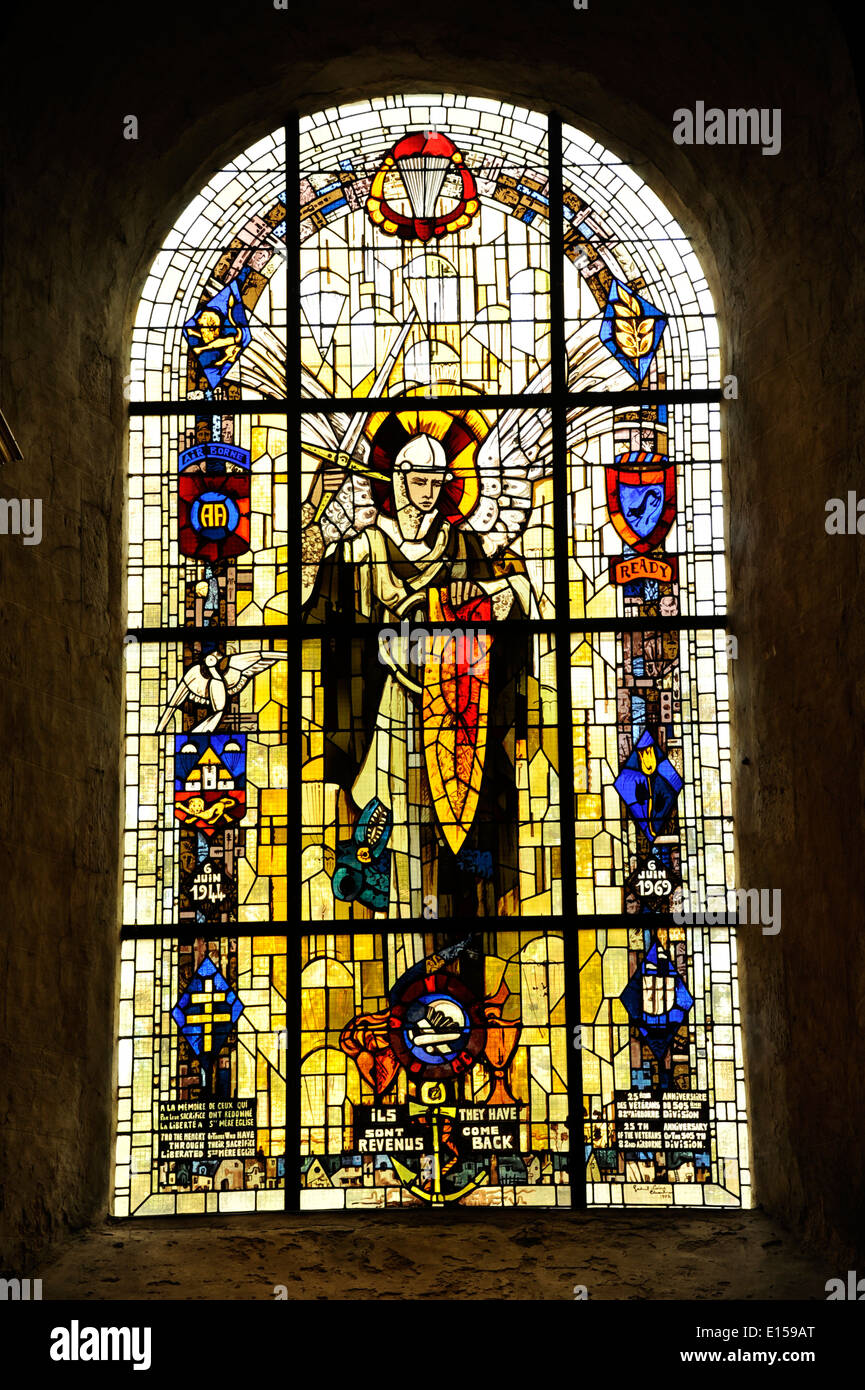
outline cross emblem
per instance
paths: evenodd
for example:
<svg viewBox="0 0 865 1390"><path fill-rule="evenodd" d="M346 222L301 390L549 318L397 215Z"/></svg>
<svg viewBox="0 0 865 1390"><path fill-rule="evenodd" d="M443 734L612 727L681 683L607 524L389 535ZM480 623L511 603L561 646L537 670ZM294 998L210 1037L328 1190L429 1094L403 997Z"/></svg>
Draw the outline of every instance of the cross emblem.
<svg viewBox="0 0 865 1390"><path fill-rule="evenodd" d="M201 1066L206 1093L211 1094L212 1071L216 1059L228 1040L232 1028L244 1011L244 1005L235 991L208 956L201 963L172 1011L172 1017Z"/></svg>
<svg viewBox="0 0 865 1390"><path fill-rule="evenodd" d="M213 1034L213 1025L219 1023L231 1023L232 1019L231 1011L215 1013L216 1005L226 1003L226 991L214 989L214 979L210 977L202 981L202 988L190 997L186 1013L186 1024L187 1030L201 1035L201 1053L206 1054L212 1050Z"/></svg>

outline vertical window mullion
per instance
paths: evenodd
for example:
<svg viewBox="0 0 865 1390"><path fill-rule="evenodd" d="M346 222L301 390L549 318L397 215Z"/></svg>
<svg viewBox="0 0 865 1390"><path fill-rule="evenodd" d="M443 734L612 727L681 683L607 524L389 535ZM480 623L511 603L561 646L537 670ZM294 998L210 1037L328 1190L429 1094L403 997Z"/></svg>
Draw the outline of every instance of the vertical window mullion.
<svg viewBox="0 0 865 1390"><path fill-rule="evenodd" d="M287 459L295 458L297 483L302 476L300 421L301 377L300 251L300 223L298 213L299 167L299 115L291 112L285 124L286 274L286 316L285 395L289 405ZM299 872L294 885L294 924L289 906L286 940L287 959L286 988L286 1108L285 1211L299 1211L299 1172L301 1117L301 932L302 878ZM297 737L301 728L301 698L302 630L299 610L296 619L297 666L289 665L287 698L289 739L295 739L298 774L296 785L288 787L296 808L298 841L301 833L302 743ZM291 554L291 536L300 539L300 487L288 485L288 535ZM293 859L286 845L286 873ZM291 814L286 821L291 828Z"/></svg>
<svg viewBox="0 0 865 1390"><path fill-rule="evenodd" d="M568 1076L569 1177L572 1209L582 1210L586 1207L581 1054L578 1047L580 1015L578 966L573 737L571 694L569 600L567 438L568 386L565 331L562 124L560 116L553 112L548 119L550 306L550 369L553 454L553 504L560 843L563 938L564 942L566 1030L569 1045Z"/></svg>

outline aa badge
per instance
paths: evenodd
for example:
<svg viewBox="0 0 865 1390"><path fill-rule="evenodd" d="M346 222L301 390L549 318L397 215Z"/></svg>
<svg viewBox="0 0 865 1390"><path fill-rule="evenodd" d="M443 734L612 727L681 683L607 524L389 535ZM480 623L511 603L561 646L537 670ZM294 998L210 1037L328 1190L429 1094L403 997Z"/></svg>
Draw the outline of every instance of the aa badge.
<svg viewBox="0 0 865 1390"><path fill-rule="evenodd" d="M247 449L219 442L207 442L182 451L178 460L178 528L180 553L186 556L210 562L236 557L248 551L250 543L250 453Z"/></svg>

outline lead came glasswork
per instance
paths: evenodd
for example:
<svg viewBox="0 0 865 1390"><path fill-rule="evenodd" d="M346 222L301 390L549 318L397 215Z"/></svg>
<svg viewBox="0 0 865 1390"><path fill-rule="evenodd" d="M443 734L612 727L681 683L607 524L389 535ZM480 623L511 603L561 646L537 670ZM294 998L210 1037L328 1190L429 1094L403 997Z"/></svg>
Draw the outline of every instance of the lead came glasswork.
<svg viewBox="0 0 865 1390"><path fill-rule="evenodd" d="M128 399L136 401L261 398L285 395L286 310L285 196L285 142L281 130L261 140L216 175L187 208L166 239L146 281L134 326Z"/></svg>
<svg viewBox="0 0 865 1390"><path fill-rule="evenodd" d="M169 234L147 280L133 336L129 482L126 806L116 1213L484 1206L593 1206L748 1205L751 1193L734 928L687 919L684 902L727 899L735 885L718 334L712 295L683 230L633 169L585 134L504 101L438 93L374 98L302 117L290 137L267 136L212 179ZM564 306L564 397L550 358L555 304ZM287 751L301 723L300 787Z"/></svg>
<svg viewBox="0 0 865 1390"><path fill-rule="evenodd" d="M285 937L197 938L185 944L169 937L123 942L121 969L115 1214L120 1216L282 1210L285 1202L286 1082L285 1022L287 981Z"/></svg>
<svg viewBox="0 0 865 1390"><path fill-rule="evenodd" d="M126 852L124 858L124 922L132 928L187 928L213 919L223 924L286 921L287 750L286 746L287 670L286 643L202 641L129 643L127 650Z"/></svg>
<svg viewBox="0 0 865 1390"><path fill-rule="evenodd" d="M397 935L319 936L304 938L302 1059L301 1208L444 1207L452 1202L495 1207L569 1205L563 942L560 932L507 931L465 935L428 932Z"/></svg>

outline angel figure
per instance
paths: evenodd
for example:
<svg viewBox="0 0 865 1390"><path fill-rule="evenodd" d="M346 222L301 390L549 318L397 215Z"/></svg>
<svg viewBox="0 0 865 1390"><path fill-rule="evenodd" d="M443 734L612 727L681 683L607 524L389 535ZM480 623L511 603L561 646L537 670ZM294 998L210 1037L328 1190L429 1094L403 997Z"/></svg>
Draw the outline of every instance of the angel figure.
<svg viewBox="0 0 865 1390"><path fill-rule="evenodd" d="M542 692L540 641L520 620L552 617L552 428L546 401L552 374L548 363L526 385L523 407L495 411L447 408L447 391L434 409L411 400L428 389L405 379L390 408L363 414L303 411L302 449L319 462L309 478L302 514L302 584L304 621L340 631L322 642L324 783L338 786L337 825L354 827L351 839L337 842L334 861L324 855L334 897L391 917L452 917L519 913L524 882L548 902L552 867L536 857L523 879L527 858L519 837L517 756L537 760L529 773L535 805L553 804L556 752L542 742L555 691ZM632 378L599 338L596 324L585 322L566 343L568 387L623 388ZM566 439L572 460L578 460L592 437L610 430L610 411L601 403L573 404L566 411ZM373 399L393 389L392 372L412 324L407 320L369 394ZM304 394L324 400L327 390L304 370ZM531 842L547 855L558 830Z"/></svg>
<svg viewBox="0 0 865 1390"><path fill-rule="evenodd" d="M344 619L379 629L364 659L363 696L368 737L354 729L327 731L325 781L336 781L349 796L358 816L353 837L339 845L332 879L335 896L393 916L487 915L518 890L518 856L515 776L503 748L509 730L520 724L531 638L522 631L507 634L497 626L504 620L540 616L539 602L524 560L508 543L522 531L533 504L533 483L543 470L533 461L548 430L546 412L506 412L493 428L479 410L413 409L409 398L369 417L362 431L336 417L305 416L305 449L320 459L302 513L303 598L307 623ZM340 643L327 664L326 679L336 686L342 709L350 695L350 643Z"/></svg>

